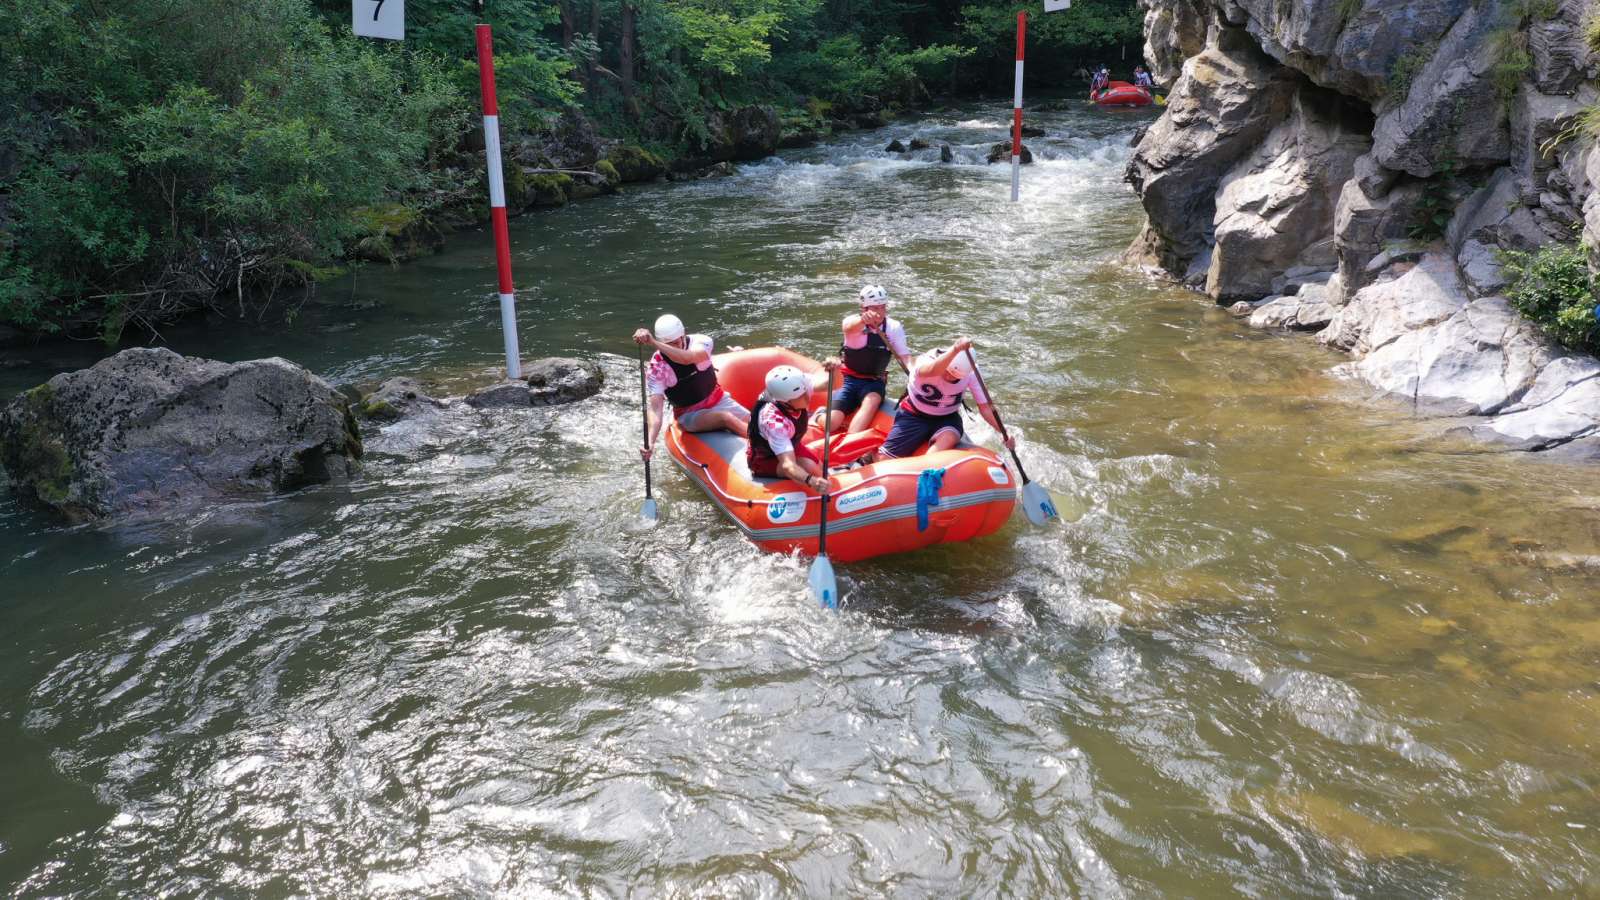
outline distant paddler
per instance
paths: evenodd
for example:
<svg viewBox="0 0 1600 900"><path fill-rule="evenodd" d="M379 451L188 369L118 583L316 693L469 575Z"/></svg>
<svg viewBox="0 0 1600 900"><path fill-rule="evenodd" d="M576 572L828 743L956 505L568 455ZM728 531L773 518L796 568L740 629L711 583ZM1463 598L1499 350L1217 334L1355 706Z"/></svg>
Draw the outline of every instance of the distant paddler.
<svg viewBox="0 0 1600 900"><path fill-rule="evenodd" d="M678 427L687 432L705 432L725 429L743 437L747 436L750 413L720 387L712 360L714 342L709 336L701 334L687 335L684 323L675 315L665 314L656 319L654 332L640 327L632 336L637 344L656 348L646 371L646 385L649 401L647 440L640 452L649 461L663 424L665 405L670 402Z"/></svg>
<svg viewBox="0 0 1600 900"><path fill-rule="evenodd" d="M848 432L855 433L869 429L886 395L890 361L896 359L907 372L914 361L902 323L888 315L889 301L887 291L881 286L869 283L858 294L859 312L845 318L842 323L843 337L839 358L842 362L843 384L833 395L833 413L826 430L830 434L840 429L847 416L851 417Z"/></svg>

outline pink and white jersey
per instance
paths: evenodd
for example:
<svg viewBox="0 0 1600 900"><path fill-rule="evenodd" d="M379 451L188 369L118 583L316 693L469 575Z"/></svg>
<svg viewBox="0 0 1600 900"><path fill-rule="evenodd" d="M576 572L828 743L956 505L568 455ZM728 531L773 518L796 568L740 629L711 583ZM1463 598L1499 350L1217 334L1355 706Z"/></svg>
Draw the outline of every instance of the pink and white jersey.
<svg viewBox="0 0 1600 900"><path fill-rule="evenodd" d="M796 429L791 420L784 415L776 403L768 403L763 406L756 424L762 436L766 439L774 456L794 451L793 443Z"/></svg>
<svg viewBox="0 0 1600 900"><path fill-rule="evenodd" d="M652 396L664 396L667 389L676 386L678 382L677 374L658 350L652 357L647 368L646 385L648 393ZM713 352L713 341L708 335L694 334L689 336L689 350L703 350L709 354ZM696 365L696 369L703 370L713 367L710 358Z"/></svg>
<svg viewBox="0 0 1600 900"><path fill-rule="evenodd" d="M947 382L943 374L924 378L917 373L919 368L938 359L942 351L937 349L928 351L919 357L912 370L907 399L916 411L927 416L942 416L959 412L962 394L970 388L976 403L986 404L991 401L976 380L975 376L970 373L955 383Z"/></svg>

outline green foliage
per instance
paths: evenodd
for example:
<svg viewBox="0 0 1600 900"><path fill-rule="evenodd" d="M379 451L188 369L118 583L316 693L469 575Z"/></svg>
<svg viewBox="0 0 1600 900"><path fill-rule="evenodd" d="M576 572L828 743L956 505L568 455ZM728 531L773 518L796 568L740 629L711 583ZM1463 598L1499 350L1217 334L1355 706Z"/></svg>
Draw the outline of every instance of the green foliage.
<svg viewBox="0 0 1600 900"><path fill-rule="evenodd" d="M1437 42L1429 42L1414 48L1400 55L1391 69L1387 84L1385 99L1391 106L1402 103L1409 94L1413 81L1431 59L1437 48Z"/></svg>
<svg viewBox="0 0 1600 900"><path fill-rule="evenodd" d="M1534 253L1512 251L1504 254L1507 268L1514 278L1508 293L1513 306L1566 347L1593 353L1600 352L1600 321L1596 320L1597 284L1589 269L1583 248L1577 244L1549 244Z"/></svg>
<svg viewBox="0 0 1600 900"><path fill-rule="evenodd" d="M1413 221L1408 230L1408 235L1411 239L1425 242L1440 239L1446 232L1458 201L1456 194L1456 165L1453 155L1446 154L1440 161L1435 176L1425 183L1415 209Z"/></svg>

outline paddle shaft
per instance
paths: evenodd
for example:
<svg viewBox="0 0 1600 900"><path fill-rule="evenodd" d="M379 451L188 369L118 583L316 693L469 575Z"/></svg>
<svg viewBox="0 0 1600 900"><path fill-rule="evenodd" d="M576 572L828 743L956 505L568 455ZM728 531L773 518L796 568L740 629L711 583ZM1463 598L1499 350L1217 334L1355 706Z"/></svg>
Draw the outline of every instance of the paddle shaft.
<svg viewBox="0 0 1600 900"><path fill-rule="evenodd" d="M641 344L638 351L639 357L642 427L642 446L648 447L650 443L648 416L648 398L646 384L646 376L644 348ZM651 471L650 459L644 460L646 495L647 500L652 498Z"/></svg>
<svg viewBox="0 0 1600 900"><path fill-rule="evenodd" d="M828 432L833 406L832 370L826 370L827 374L826 402L824 422L823 477L825 481L825 488L820 497L821 502L819 532L819 556L826 557L827 516L829 496L825 489L828 476L831 441Z"/></svg>
<svg viewBox="0 0 1600 900"><path fill-rule="evenodd" d="M971 365L979 386L988 398L990 406L1003 439L1008 441L1009 437L1000 413L992 395L989 391L974 358L969 349L965 351ZM1021 462L1013 448L1007 447L1010 455L1018 469L1019 474L1024 485L1028 484L1030 480L1025 471Z"/></svg>

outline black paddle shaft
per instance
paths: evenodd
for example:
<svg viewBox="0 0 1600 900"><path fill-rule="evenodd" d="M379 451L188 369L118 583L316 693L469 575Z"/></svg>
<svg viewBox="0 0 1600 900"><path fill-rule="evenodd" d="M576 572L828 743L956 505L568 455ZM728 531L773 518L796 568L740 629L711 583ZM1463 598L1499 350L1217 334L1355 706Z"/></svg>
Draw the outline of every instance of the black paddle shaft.
<svg viewBox="0 0 1600 900"><path fill-rule="evenodd" d="M826 556L827 516L829 496L825 489L828 477L830 450L829 428L833 406L832 369L825 369L827 376L827 388L825 414L823 425L824 446L823 453L823 464L825 487L820 496L819 556Z"/></svg>
<svg viewBox="0 0 1600 900"><path fill-rule="evenodd" d="M980 387L988 398L1003 440L1010 440L1000 413L975 361L969 349L965 351L972 366L974 375ZM1019 474L1024 485L1030 481L1014 449L1007 447L1010 455L1018 469Z"/></svg>
<svg viewBox="0 0 1600 900"><path fill-rule="evenodd" d="M644 345L639 345L638 349L640 380L642 427L642 446L648 447L650 443L648 419L648 398L646 384L646 375L644 351ZM650 459L644 459L646 491L646 499L651 499L652 493Z"/></svg>

